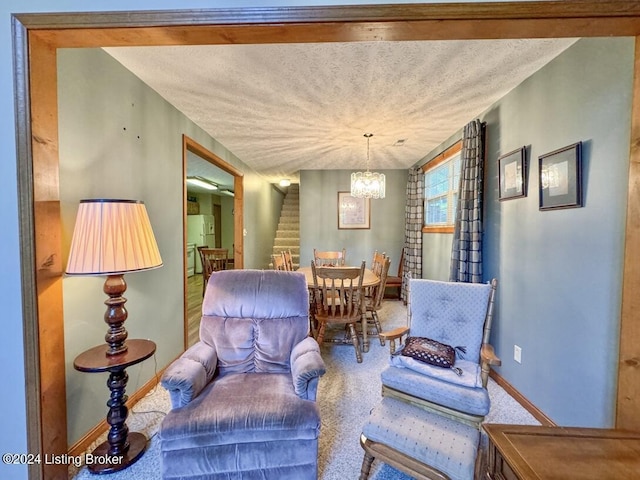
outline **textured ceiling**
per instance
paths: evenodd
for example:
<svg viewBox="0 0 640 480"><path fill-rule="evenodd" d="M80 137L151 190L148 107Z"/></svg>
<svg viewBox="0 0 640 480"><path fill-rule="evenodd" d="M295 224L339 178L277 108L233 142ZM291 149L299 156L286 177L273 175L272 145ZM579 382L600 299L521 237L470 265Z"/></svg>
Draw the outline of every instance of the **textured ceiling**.
<svg viewBox="0 0 640 480"><path fill-rule="evenodd" d="M372 170L406 168L414 164L484 110L572 44L576 39L504 40L340 43L106 48L106 51L248 165L273 182L285 177L297 181L299 171L305 169L335 169L364 170L366 161L366 141L362 134L372 132L370 166ZM402 146L393 145L404 139Z"/></svg>

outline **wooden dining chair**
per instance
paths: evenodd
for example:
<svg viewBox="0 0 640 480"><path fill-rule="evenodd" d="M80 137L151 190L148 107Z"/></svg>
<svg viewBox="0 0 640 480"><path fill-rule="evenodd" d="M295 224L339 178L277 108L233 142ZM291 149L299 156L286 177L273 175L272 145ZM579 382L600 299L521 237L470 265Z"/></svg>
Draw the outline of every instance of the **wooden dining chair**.
<svg viewBox="0 0 640 480"><path fill-rule="evenodd" d="M224 248L212 248L200 246L197 249L199 253L202 265L203 285L203 297L206 290L207 284L211 274L217 271L226 270L228 262L228 249Z"/></svg>
<svg viewBox="0 0 640 480"><path fill-rule="evenodd" d="M404 247L401 253L397 276L388 276L386 286L388 288L397 288L397 297L400 301L402 293L403 263L404 265Z"/></svg>
<svg viewBox="0 0 640 480"><path fill-rule="evenodd" d="M291 251L290 249L289 249L282 252L282 255L284 259L285 270L290 271L294 271L293 262Z"/></svg>
<svg viewBox="0 0 640 480"><path fill-rule="evenodd" d="M363 284L365 261L363 261L360 267L324 267L316 266L315 262L311 262L313 281L313 298L312 305L314 309L313 315L318 324L316 339L319 344L323 342L327 325L344 325L348 330L355 352L358 364L362 362L362 355L356 329L356 324L361 321L363 313L364 291Z"/></svg>
<svg viewBox="0 0 640 480"><path fill-rule="evenodd" d="M381 345L385 346L385 338L381 335L382 330L378 312L381 308L387 281L388 273L391 261L390 257L374 252L374 258L373 271L380 280L378 284L367 289L366 298L366 315L370 315ZM378 265L374 264L377 261L381 263Z"/></svg>
<svg viewBox="0 0 640 480"><path fill-rule="evenodd" d="M346 256L346 249L344 248L340 251L321 251L314 248L314 261L315 265L320 267L325 266L345 266Z"/></svg>
<svg viewBox="0 0 640 480"><path fill-rule="evenodd" d="M274 270L285 271L287 270L283 253L278 254L272 254L272 262L273 268Z"/></svg>
<svg viewBox="0 0 640 480"><path fill-rule="evenodd" d="M380 253L376 250L373 255L371 266L371 271L380 279L386 255L384 252ZM368 310L373 305L375 296L379 293L379 289L372 287L366 287L365 290L367 301ZM376 326L379 334L380 329ZM372 320L376 320L372 318Z"/></svg>
<svg viewBox="0 0 640 480"><path fill-rule="evenodd" d="M386 255L384 252L379 254L378 250L374 251L371 267L372 272L377 276L380 277Z"/></svg>

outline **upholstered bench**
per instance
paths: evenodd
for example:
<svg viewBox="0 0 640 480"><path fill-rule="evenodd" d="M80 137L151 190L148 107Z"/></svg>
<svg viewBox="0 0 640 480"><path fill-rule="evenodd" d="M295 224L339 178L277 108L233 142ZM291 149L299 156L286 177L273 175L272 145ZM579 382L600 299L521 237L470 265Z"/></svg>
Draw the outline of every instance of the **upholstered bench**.
<svg viewBox="0 0 640 480"><path fill-rule="evenodd" d="M380 403L374 407L363 429L361 437L361 444L365 452L361 471L360 480L367 480L374 459L378 459L418 479L459 480L472 480L475 472L480 433L475 428L427 411L421 408L393 398L383 397Z"/></svg>

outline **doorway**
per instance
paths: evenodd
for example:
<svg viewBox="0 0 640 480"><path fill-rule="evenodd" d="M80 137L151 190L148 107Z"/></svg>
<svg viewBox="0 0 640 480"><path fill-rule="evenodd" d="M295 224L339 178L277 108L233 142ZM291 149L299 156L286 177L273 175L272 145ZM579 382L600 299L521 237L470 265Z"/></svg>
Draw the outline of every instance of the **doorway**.
<svg viewBox="0 0 640 480"><path fill-rule="evenodd" d="M15 15L12 19L14 29L15 95L17 119L21 236L25 246L22 255L22 270L26 364L33 367L26 370L29 452L64 452L66 448L64 357L59 348L63 334L59 264L45 270L36 268L36 252L60 262L60 213L57 193L58 169L56 82L56 48L152 45L344 41L414 40L575 36L640 36L640 13L633 1L601 2L595 0L574 4L567 2L542 2L532 6L524 2L445 4L267 8L161 12L140 12ZM618 381L618 424L635 424L640 408L636 385L639 372L632 361L633 352L640 335L637 327L640 310L634 307L634 294L640 287L640 280L631 267L624 273L620 359L626 370ZM640 229L627 227L624 265L640 265ZM637 145L640 120L640 82L636 81L632 109L632 145ZM635 219L640 198L638 189L630 188L628 194L628 216ZM234 256L241 261L242 221L236 218ZM640 176L637 166L640 150L633 149L629 185L634 185ZM46 478L66 478L66 466L47 466ZM44 466L30 466L31 478L42 478ZM236 190L235 202L242 203L241 179L240 190ZM236 215L242 215L242 208L235 208ZM636 71L640 65L636 49Z"/></svg>
<svg viewBox="0 0 640 480"><path fill-rule="evenodd" d="M202 269L197 267L199 262L197 248L198 240L189 239L187 231L188 218L190 211L213 216L213 235L209 247L228 248L231 260L229 268L242 268L243 264L241 252L243 251L242 221L243 201L243 174L215 154L186 135L183 135L183 164L184 186L183 205L184 219L183 223L185 260L184 279L184 345L185 349L197 342L198 338L203 292L203 278ZM197 177L209 182L218 188L211 193L188 185L187 179ZM193 274L190 270L190 255L195 255Z"/></svg>

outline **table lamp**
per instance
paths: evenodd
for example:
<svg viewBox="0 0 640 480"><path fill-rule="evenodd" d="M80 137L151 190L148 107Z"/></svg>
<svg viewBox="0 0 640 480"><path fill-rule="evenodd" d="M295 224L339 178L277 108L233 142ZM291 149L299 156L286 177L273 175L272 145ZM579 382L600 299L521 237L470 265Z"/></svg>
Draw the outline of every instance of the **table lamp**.
<svg viewBox="0 0 640 480"><path fill-rule="evenodd" d="M136 432L130 434L125 422L128 414L125 391L128 378L126 368L141 362L155 353L155 343L149 340L127 340L128 335L124 325L128 315L125 307L126 299L122 296L126 290L125 273L147 270L162 266L162 262L145 207L143 202L132 200L91 199L80 202L66 271L67 275L107 276L103 289L108 298L105 302L107 308L104 319L109 328L105 336L106 343L88 350L75 359L74 366L77 370L85 372L110 372L108 386L111 392L107 421L111 427L106 441L93 451L93 457L102 459L87 466L92 473L108 473L125 468L139 459L146 449L147 439L143 434Z"/></svg>
<svg viewBox="0 0 640 480"><path fill-rule="evenodd" d="M161 267L162 262L147 213L143 202L131 200L90 199L80 201L66 272L66 275L107 276L103 290L109 297L105 302L107 309L104 319L109 329L104 338L109 346L106 355L117 355L127 350L126 340L127 334L124 323L127 318L127 312L124 306L126 299L122 297L127 287L124 278L124 273L141 271Z"/></svg>

